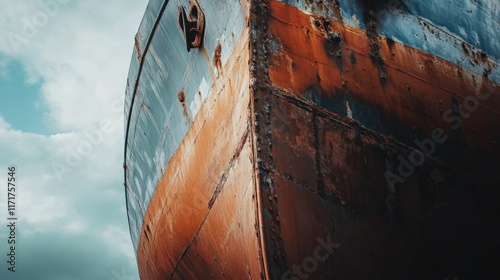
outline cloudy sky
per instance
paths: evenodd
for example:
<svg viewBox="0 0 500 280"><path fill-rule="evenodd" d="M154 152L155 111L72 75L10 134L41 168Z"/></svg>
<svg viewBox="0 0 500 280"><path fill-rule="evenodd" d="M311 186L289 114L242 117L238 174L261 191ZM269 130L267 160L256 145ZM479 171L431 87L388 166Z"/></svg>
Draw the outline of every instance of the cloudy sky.
<svg viewBox="0 0 500 280"><path fill-rule="evenodd" d="M133 41L148 0L25 0L0 0L0 279L4 280L126 280L139 279L128 229L123 187L123 99L127 75L133 47ZM16 165L16 214L17 218L16 273L8 271L7 255L9 251L7 220L7 167Z"/></svg>

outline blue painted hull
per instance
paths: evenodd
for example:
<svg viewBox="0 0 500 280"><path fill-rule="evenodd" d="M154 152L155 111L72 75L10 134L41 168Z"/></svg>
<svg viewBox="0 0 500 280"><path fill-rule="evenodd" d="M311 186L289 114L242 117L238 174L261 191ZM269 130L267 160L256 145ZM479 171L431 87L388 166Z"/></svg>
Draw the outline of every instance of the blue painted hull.
<svg viewBox="0 0 500 280"><path fill-rule="evenodd" d="M494 201L500 198L500 68L500 1L449 0L432 3L412 0L369 1L361 0L318 1L300 0L197 1L205 26L201 48L186 48L187 38L180 15L183 6L188 12L193 3L187 0L150 0L136 38L125 94L125 188L131 236L138 258L141 279L345 279L389 278L400 279L465 279L471 277L500 277L493 264L500 258L500 226L494 214L500 210ZM317 256L319 243L326 258Z"/></svg>

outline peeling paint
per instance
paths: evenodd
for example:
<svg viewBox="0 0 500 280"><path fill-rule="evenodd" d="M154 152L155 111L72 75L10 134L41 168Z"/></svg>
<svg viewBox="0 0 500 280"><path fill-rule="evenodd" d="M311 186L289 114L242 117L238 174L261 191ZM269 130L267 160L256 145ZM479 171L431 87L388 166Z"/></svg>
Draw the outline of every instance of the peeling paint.
<svg viewBox="0 0 500 280"><path fill-rule="evenodd" d="M476 44L447 24L442 24L426 2L345 0L333 1L279 1L267 0L198 2L206 17L206 31L203 46L187 53L177 26L179 5L187 5L187 0L151 1L136 40L126 93L127 138L124 167L130 227L142 279L283 279L289 277L316 279L396 279L497 278L496 263L500 246L498 218L500 193L496 186L500 185L500 91L497 53L490 48L496 44L482 41ZM488 10L490 4L471 2L466 5L471 14L482 14L489 23L497 12ZM313 258L320 238L336 246L325 259ZM442 53L441 46L449 46L450 54ZM437 130L444 141L434 141ZM449 7L451 1L444 1L439 8Z"/></svg>

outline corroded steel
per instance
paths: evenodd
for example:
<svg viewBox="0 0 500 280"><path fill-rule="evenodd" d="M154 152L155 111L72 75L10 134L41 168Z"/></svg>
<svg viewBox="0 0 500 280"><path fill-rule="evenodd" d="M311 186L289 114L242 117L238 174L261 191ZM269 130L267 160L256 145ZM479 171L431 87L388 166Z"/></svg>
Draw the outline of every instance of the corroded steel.
<svg viewBox="0 0 500 280"><path fill-rule="evenodd" d="M202 48L186 52L185 43L178 24L178 6L189 5L189 1L173 0L170 1L150 1L136 39L136 46L130 67L125 100L126 132L125 159L125 179L127 195L127 206L133 244L137 248L143 226L143 220L158 183L162 177L168 163L179 147L189 130L197 126L193 121L208 97L214 92L213 85L220 74L220 65L226 64L245 28L245 17L241 18L247 8L239 3L228 2L221 6L200 2L199 4L204 13L213 14L224 12L228 19L224 23L216 17L206 17L205 22L208 29L204 37L204 43Z"/></svg>
<svg viewBox="0 0 500 280"><path fill-rule="evenodd" d="M185 7L181 5L179 8L179 25L182 31L182 34L186 43L188 53L192 48L200 48L202 44L204 35L205 25L204 14L200 7L196 1L191 1L189 11L186 15Z"/></svg>
<svg viewBox="0 0 500 280"><path fill-rule="evenodd" d="M125 178L130 226L142 279L450 279L499 278L495 263L500 259L499 222L500 142L500 42L497 1L442 1L432 6L424 1L372 1L358 0L318 1L300 0L198 1L206 22L203 47L187 53L178 20L179 6L189 6L189 0L151 1L136 39L126 92L126 124Z"/></svg>
<svg viewBox="0 0 500 280"><path fill-rule="evenodd" d="M267 255L266 270L268 279L368 279L454 279L498 276L494 262L499 256L498 223L493 217L500 209L495 201L499 199L500 171L499 125L500 89L490 73L497 70L498 62L486 54L476 60L479 49L470 50L467 42L458 43L464 57L493 71L460 66L450 61L379 35L376 14L380 5L359 3L359 19L364 21L366 29L348 25L334 15L340 15L339 6L329 5L328 17L307 12L321 9L318 2L304 3L297 8L275 1L261 1L253 27L258 30L254 41L266 43L257 47L254 73L260 82L254 88L255 133L258 145L259 171L263 221L264 251ZM331 238L332 253L326 261L314 258L319 238Z"/></svg>

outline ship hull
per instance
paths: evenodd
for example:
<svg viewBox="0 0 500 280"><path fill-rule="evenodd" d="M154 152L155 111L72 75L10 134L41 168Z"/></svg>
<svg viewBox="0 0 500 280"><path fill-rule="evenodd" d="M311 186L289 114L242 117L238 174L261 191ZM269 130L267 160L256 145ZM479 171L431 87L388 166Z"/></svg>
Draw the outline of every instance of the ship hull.
<svg viewBox="0 0 500 280"><path fill-rule="evenodd" d="M437 24L437 16L421 4L393 1L318 1L222 1L212 4L205 1L195 2L205 15L204 41L201 47L187 52L177 18L180 5L189 8L189 1L151 1L137 37L126 96L127 135L125 157L125 178L131 235L136 250L141 279L468 279L500 276L496 264L500 258L500 225L494 214L499 213L500 185L500 91L496 34L487 43L481 34L476 36L480 49L465 35L460 36ZM488 4L480 3L473 7L454 7L471 11L470 23L493 21L499 13ZM468 24L469 33L488 32ZM443 10L442 14L458 16L460 12ZM401 30L416 34L417 39L403 34Z"/></svg>

